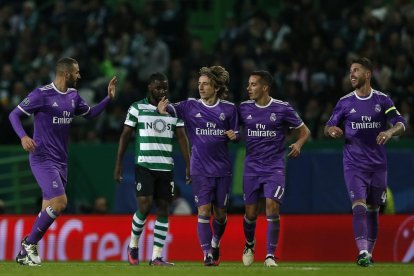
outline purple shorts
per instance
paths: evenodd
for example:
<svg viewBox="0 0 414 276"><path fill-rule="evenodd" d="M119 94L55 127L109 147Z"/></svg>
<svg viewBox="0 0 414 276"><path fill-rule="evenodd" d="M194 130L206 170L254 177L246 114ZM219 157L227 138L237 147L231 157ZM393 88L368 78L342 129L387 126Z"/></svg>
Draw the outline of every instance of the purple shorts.
<svg viewBox="0 0 414 276"><path fill-rule="evenodd" d="M226 208L228 203L229 192L231 183L231 176L219 177L208 177L196 175L191 176L192 183L191 185L193 190L194 200L197 207L211 203L213 203L216 207L221 208Z"/></svg>
<svg viewBox="0 0 414 276"><path fill-rule="evenodd" d="M38 184L42 191L42 196L43 200L49 200L58 196L64 195L67 182L67 166L63 166L49 161L44 161L40 162L38 161L30 160L30 164L32 172Z"/></svg>
<svg viewBox="0 0 414 276"><path fill-rule="evenodd" d="M275 200L281 204L283 202L283 198L285 190L285 176L284 172L269 175L257 176L243 176L243 194L245 205L256 204L260 198L269 198Z"/></svg>
<svg viewBox="0 0 414 276"><path fill-rule="evenodd" d="M384 205L386 200L387 178L387 171L368 172L364 172L353 169L344 168L344 176L345 182L351 202L362 199L365 199L367 204L376 205Z"/></svg>

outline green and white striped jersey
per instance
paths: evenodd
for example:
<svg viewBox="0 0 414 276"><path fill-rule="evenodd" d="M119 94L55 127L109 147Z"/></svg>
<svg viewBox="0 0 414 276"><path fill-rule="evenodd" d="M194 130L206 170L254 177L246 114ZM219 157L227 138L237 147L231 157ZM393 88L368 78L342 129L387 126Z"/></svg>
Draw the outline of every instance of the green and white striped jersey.
<svg viewBox="0 0 414 276"><path fill-rule="evenodd" d="M136 129L135 154L135 163L151 170L166 171L172 171L174 163L172 156L172 143L176 127L183 127L184 123L180 119L166 115L159 114L156 110L156 106L150 104L147 98L131 104L124 124Z"/></svg>

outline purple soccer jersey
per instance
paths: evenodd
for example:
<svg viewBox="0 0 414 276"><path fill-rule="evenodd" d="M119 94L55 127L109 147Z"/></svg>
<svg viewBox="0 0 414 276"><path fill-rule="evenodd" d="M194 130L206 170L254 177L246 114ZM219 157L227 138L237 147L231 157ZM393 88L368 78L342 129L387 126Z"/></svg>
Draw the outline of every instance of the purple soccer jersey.
<svg viewBox="0 0 414 276"><path fill-rule="evenodd" d="M244 164L244 175L249 176L257 176L273 174L280 171L284 171L285 165L285 133L288 128L298 128L302 126L303 122L299 116L290 105L289 103L281 101L272 98L268 105L264 106L257 106L254 100L245 101L240 104L239 110L241 124L244 125L244 135L246 142L246 156Z"/></svg>
<svg viewBox="0 0 414 276"><path fill-rule="evenodd" d="M228 130L232 130L238 135L238 119L236 106L228 101L220 100L214 105L210 106L205 104L200 100L190 98L190 99L167 106L167 111L174 114L184 121L192 145L191 158L191 174L212 177L221 177L231 175L232 170L231 163L229 159L227 144L229 140L225 133Z"/></svg>
<svg viewBox="0 0 414 276"><path fill-rule="evenodd" d="M34 114L34 130L33 139L37 145L35 151L30 154L31 160L38 160L42 161L47 160L52 161L60 165L66 165L67 161L67 148L69 136L70 126L74 116L79 115L84 115L88 113L90 108L86 103L79 95L75 89L69 88L65 93L58 90L53 83L33 90L17 107L28 116Z"/></svg>
<svg viewBox="0 0 414 276"><path fill-rule="evenodd" d="M334 109L333 113L326 126L343 126L345 139L345 143L343 153L343 164L345 170L355 168L362 171L382 171L387 169L387 162L385 149L384 145L377 145L376 138L379 133L387 129L387 121L392 124L401 123L405 126L405 120L396 109L391 99L386 94L372 89L370 96L363 98L356 95L354 91L341 98Z"/></svg>

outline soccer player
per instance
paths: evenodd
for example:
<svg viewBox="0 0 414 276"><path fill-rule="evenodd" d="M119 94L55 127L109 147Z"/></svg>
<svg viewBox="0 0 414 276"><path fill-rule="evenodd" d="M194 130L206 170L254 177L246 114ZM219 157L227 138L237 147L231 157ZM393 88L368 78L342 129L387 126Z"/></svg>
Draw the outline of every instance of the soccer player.
<svg viewBox="0 0 414 276"><path fill-rule="evenodd" d="M154 228L154 239L152 259L149 264L155 266L171 266L175 265L162 259L162 252L168 232L168 220L169 206L174 192L173 172L173 160L172 155L174 134L178 138L179 145L187 166L187 174L189 174L189 146L183 122L175 117L160 114L156 111L158 102L168 93L169 85L167 77L161 73L154 73L149 77L148 92L147 97L132 104L129 109L120 138L114 173L115 180L120 183L122 179L122 161L132 133L135 131L136 144L135 167L135 179L138 208L133 217L130 243L127 249L129 264L138 266L139 260L139 253L138 244L154 199L157 207L157 217Z"/></svg>
<svg viewBox="0 0 414 276"><path fill-rule="evenodd" d="M387 162L385 144L391 137L401 135L405 130L405 121L395 107L391 99L385 94L372 88L371 83L373 68L371 61L367 58L363 57L352 62L349 74L352 86L355 90L340 99L324 129L325 135L337 139L345 136L345 143L343 153L343 165L345 182L352 205L353 221L353 230L359 254L357 258L357 264L361 266L372 266L372 255L378 232L378 220L379 206L385 204L387 184ZM388 122L392 124L391 128L387 127Z"/></svg>
<svg viewBox="0 0 414 276"><path fill-rule="evenodd" d="M38 252L37 245L53 222L65 210L67 203L67 197L65 193L65 189L67 182L67 146L69 137L70 125L74 116L82 116L87 119L92 119L98 116L105 108L111 99L115 97L117 79L113 76L108 85L108 96L95 106L91 107L81 98L75 88L77 83L81 78L78 62L74 58L65 57L58 60L56 67L56 77L52 83L35 89L10 113L9 118L14 130L21 140L22 147L29 152L29 159L32 172L42 191L42 207L30 233L22 242L22 248L16 258L16 262L22 265L38 266L41 262ZM34 128L33 139L28 136L22 126L20 116L30 116L34 113Z"/></svg>
<svg viewBox="0 0 414 276"><path fill-rule="evenodd" d="M161 100L158 107L160 113L169 113L182 119L185 123L192 146L191 163L191 177L194 200L198 210L198 217L197 232L201 248L204 254L204 266L214 266L219 264L219 248L221 238L225 230L227 219L227 209L232 169L227 146L228 142L238 140L238 123L237 108L233 103L223 100L227 95L228 91L229 74L222 66L212 66L210 67L202 67L199 72L198 86L200 99L191 98L168 106L168 99ZM211 228L210 219L213 211L214 217Z"/></svg>
<svg viewBox="0 0 414 276"><path fill-rule="evenodd" d="M287 157L295 157L299 156L302 146L309 139L310 131L289 103L274 99L269 95L273 81L272 77L268 71L255 71L250 74L247 88L249 100L241 103L239 107L240 121L244 129L243 133L246 140L246 156L244 164L243 187L245 210L243 225L246 241L242 259L245 266L250 266L254 260L255 232L259 199L264 197L266 203L267 233L267 253L264 264L269 267L277 266L274 255L278 244L280 225L280 218L279 211L285 191L285 134L290 129L294 129L294 134L299 138L289 146L290 150Z"/></svg>

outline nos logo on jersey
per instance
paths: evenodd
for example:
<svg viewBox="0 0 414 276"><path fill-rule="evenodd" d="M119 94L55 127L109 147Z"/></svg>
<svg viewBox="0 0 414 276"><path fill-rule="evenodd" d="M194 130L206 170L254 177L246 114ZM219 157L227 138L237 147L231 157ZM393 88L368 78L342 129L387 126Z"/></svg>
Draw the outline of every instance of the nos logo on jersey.
<svg viewBox="0 0 414 276"><path fill-rule="evenodd" d="M161 133L167 130L172 130L171 124L166 123L163 119L157 119L153 122L148 122L145 124L147 129L152 129L159 133Z"/></svg>

